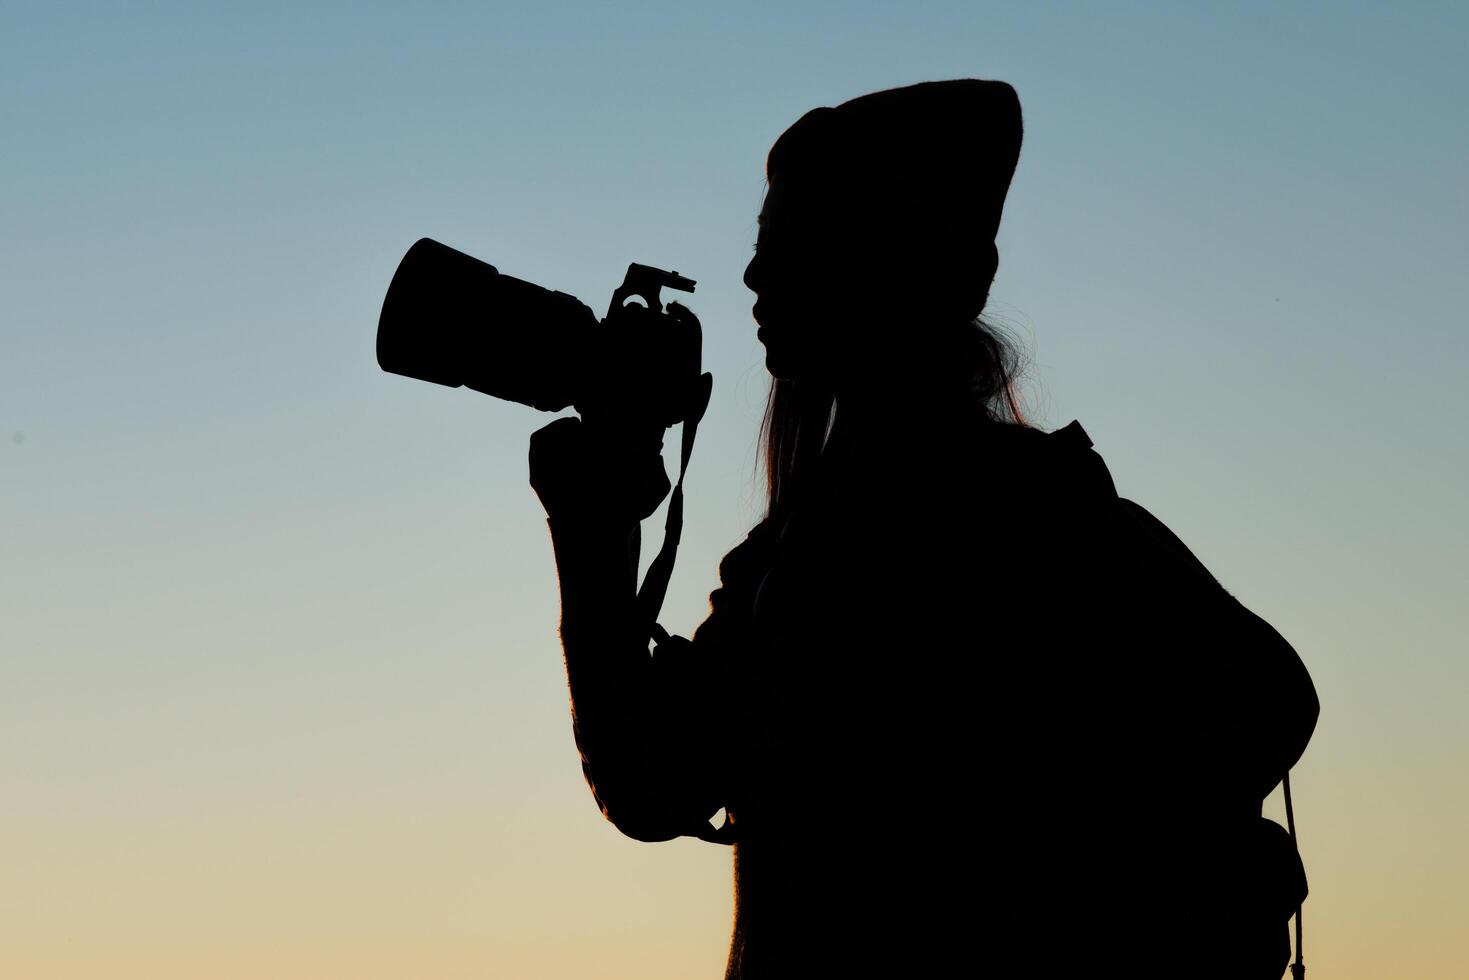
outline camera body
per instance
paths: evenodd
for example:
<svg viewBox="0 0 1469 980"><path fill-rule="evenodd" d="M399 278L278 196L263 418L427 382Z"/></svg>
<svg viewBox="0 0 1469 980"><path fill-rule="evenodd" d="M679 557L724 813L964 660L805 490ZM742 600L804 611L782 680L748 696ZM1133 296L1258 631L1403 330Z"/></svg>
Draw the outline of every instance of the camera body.
<svg viewBox="0 0 1469 980"><path fill-rule="evenodd" d="M632 262L602 322L576 297L502 274L495 267L426 237L407 250L387 290L376 333L378 364L386 371L455 388L460 386L552 413L572 406L585 417L605 417L665 428L701 414L708 389L701 376L702 333L696 318L664 312L659 295L662 287L692 292L696 282L673 273Z"/></svg>

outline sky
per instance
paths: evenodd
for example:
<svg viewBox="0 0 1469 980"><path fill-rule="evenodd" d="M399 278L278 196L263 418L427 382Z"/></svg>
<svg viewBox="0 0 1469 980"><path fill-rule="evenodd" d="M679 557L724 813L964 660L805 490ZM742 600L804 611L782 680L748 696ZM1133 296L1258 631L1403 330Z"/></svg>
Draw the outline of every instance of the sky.
<svg viewBox="0 0 1469 980"><path fill-rule="evenodd" d="M1003 78L1020 93L1026 138L1005 210L989 315L1025 345L1028 415L1044 429L1082 421L1119 486L1171 526L1239 598L1292 641L1323 701L1319 728L1291 781L1311 893L1306 909L1308 967L1333 980L1469 976L1466 661L1466 309L1469 7L1447 3L990 3L46 4L10 0L0 8L0 874L0 975L17 978L651 979L722 976L732 909L729 850L687 838L654 846L623 838L597 814L571 740L550 540L524 462L529 434L551 418L521 406L382 373L373 356L377 311L399 257L426 235L602 310L631 260L690 275L715 389L687 482L687 531L661 622L685 636L704 618L718 560L762 513L755 440L768 382L741 275L755 237L765 151L802 112L878 89L945 77Z"/></svg>

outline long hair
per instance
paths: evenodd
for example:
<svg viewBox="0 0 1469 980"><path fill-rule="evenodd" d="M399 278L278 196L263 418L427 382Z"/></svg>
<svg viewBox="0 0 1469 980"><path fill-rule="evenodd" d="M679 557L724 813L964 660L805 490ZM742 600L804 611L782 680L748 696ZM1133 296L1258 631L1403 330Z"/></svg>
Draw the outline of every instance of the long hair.
<svg viewBox="0 0 1469 980"><path fill-rule="evenodd" d="M829 385L818 379L808 380L772 378L761 427L767 494L766 518L788 509L807 479L836 421L836 394ZM960 336L961 368L968 396L984 418L996 423L1028 426L1015 388L1022 364L1019 345L993 323L977 315L962 327Z"/></svg>

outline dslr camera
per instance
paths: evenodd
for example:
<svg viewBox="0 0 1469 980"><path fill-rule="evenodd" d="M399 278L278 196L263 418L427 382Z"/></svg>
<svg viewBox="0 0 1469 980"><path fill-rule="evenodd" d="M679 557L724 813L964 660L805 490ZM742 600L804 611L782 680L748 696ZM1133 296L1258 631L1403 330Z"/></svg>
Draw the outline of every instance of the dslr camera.
<svg viewBox="0 0 1469 980"><path fill-rule="evenodd" d="M386 371L455 388L460 386L552 413L572 406L586 419L610 420L657 431L687 421L697 422L707 403L711 376L701 372L702 335L698 320L681 308L665 311L659 298L662 287L692 293L696 282L676 273L632 262L602 321L576 297L500 273L494 266L425 237L408 249L391 280L380 314L376 341L378 364Z"/></svg>

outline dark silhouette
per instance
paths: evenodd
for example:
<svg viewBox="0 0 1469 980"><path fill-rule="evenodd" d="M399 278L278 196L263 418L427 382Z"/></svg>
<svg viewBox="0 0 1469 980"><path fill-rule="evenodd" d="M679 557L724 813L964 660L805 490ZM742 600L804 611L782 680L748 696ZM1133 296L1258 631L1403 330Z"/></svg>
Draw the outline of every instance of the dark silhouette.
<svg viewBox="0 0 1469 980"><path fill-rule="evenodd" d="M532 437L531 479L547 508L562 594L561 633L584 772L604 813L624 834L648 842L688 835L734 846L736 909L728 978L992 976L1279 977L1287 964L1287 921L1306 891L1292 839L1260 815L1262 801L1304 752L1319 710L1311 683L1290 645L1228 594L1167 529L1118 494L1079 422L1049 434L1027 425L1011 392L1014 351L980 316L998 263L994 238L1022 139L1019 99L1006 83L959 79L879 92L805 114L771 147L758 249L745 274L773 382L765 423L769 512L723 560L709 615L690 640L662 635L653 654L636 604L639 506L620 488L648 468L627 449L651 440L614 423L559 419Z"/></svg>
<svg viewBox="0 0 1469 980"><path fill-rule="evenodd" d="M646 416L653 444L660 441L663 428L702 417L712 376L700 373L702 334L696 317L653 316L663 287L692 292L697 284L683 276L637 263L630 264L622 286L614 292L607 317L601 323L578 298L500 273L494 266L425 237L408 249L394 274L380 312L376 343L379 365L386 371L451 387L461 387L554 413L573 405L584 415L606 415L613 410Z"/></svg>

